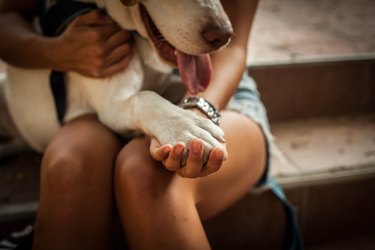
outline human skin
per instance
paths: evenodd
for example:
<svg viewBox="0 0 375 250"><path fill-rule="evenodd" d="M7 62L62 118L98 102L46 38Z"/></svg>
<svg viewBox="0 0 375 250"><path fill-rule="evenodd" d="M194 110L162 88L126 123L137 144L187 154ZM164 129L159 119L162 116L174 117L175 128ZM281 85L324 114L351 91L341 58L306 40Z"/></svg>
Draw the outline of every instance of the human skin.
<svg viewBox="0 0 375 250"><path fill-rule="evenodd" d="M42 36L35 32L30 23L35 16L36 8L36 1L10 0L0 0L0 21L2 25L0 28L0 37L4 38L0 44L0 55L2 59L9 63L20 67L31 68L47 68L62 72L67 71L74 71L87 76L96 77L106 77L122 71L128 64L132 55L132 48L128 41L131 39L130 33L122 29L102 11L93 11L76 18L60 36L51 38Z"/></svg>

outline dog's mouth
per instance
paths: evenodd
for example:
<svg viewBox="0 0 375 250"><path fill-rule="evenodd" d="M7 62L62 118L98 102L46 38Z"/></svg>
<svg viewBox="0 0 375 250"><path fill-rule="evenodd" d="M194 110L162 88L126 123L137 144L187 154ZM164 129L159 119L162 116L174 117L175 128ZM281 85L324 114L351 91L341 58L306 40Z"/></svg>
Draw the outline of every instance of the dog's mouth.
<svg viewBox="0 0 375 250"><path fill-rule="evenodd" d="M141 15L148 34L160 57L168 63L178 68L182 79L188 91L192 94L196 94L205 90L210 82L212 69L211 60L209 54L197 55L189 55L179 50L168 42L161 33L155 24L144 6L140 4Z"/></svg>

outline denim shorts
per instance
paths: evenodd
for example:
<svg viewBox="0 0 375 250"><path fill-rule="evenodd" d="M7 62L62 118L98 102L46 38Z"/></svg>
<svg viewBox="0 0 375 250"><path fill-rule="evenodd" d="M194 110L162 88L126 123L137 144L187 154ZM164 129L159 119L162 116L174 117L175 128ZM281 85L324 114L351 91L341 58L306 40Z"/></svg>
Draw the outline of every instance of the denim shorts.
<svg viewBox="0 0 375 250"><path fill-rule="evenodd" d="M229 102L226 109L238 112L248 117L260 125L266 137L270 137L270 128L265 108L261 101L260 96L255 82L246 72L242 78L238 87L234 95Z"/></svg>
<svg viewBox="0 0 375 250"><path fill-rule="evenodd" d="M266 111L264 106L260 98L255 81L245 72L234 95L229 102L226 109L234 111L242 114L249 118L258 124L262 130L266 143L266 163L265 170L261 178L258 182L256 186L262 186L267 181L270 165L270 155L272 143L272 137Z"/></svg>

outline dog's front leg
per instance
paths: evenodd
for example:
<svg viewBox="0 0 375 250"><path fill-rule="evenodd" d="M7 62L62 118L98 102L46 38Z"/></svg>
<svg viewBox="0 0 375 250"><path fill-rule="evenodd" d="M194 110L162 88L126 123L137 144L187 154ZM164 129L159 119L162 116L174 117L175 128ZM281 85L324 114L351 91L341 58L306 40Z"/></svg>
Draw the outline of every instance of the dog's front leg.
<svg viewBox="0 0 375 250"><path fill-rule="evenodd" d="M124 100L118 102L110 111L99 114L99 118L113 130L123 135L127 135L133 131L140 132L155 138L163 145L168 144L173 145L178 142L183 142L188 150L192 140L199 139L203 141L205 156L206 159L213 148L221 148L227 156L225 145L222 141L224 134L222 130L208 119L197 115L193 112L189 110L185 110L171 103L154 92L148 91L141 91Z"/></svg>

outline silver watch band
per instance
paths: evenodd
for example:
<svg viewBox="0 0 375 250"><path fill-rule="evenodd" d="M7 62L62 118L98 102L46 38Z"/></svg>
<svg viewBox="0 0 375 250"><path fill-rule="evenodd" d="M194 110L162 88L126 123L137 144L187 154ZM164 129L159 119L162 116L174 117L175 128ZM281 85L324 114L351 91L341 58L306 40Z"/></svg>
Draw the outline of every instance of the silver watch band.
<svg viewBox="0 0 375 250"><path fill-rule="evenodd" d="M212 104L203 98L192 96L194 97L189 97L182 102L181 107L185 109L188 109L197 108L201 111L213 122L217 125L219 125L219 119L221 115L220 114Z"/></svg>

